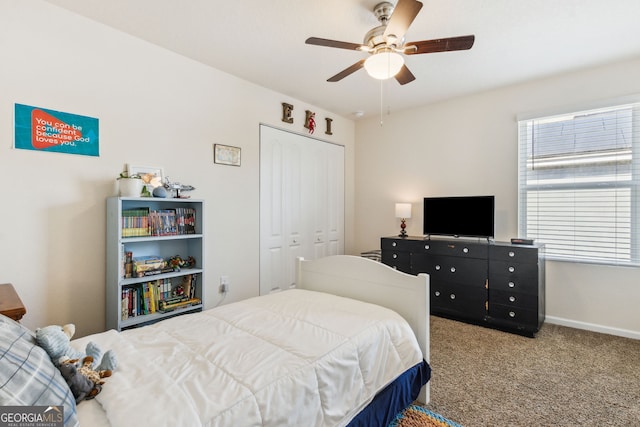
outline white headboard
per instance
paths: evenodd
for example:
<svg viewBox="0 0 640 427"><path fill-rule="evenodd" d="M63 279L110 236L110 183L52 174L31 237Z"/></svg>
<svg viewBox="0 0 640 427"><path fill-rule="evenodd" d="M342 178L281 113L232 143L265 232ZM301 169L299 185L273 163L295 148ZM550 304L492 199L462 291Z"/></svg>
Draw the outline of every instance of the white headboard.
<svg viewBox="0 0 640 427"><path fill-rule="evenodd" d="M296 288L318 291L355 299L383 306L393 310L405 318L413 330L422 351L425 360L429 363L429 277L425 273L415 276L403 273L381 263L365 258L346 255L336 255L308 261L298 257L296 269ZM428 382L420 394L419 400L425 403L429 400Z"/></svg>

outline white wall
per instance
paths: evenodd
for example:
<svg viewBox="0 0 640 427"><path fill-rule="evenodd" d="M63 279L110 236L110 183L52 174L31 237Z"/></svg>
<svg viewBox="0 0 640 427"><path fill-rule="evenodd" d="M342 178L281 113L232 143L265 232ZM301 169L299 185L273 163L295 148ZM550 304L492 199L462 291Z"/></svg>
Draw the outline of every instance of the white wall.
<svg viewBox="0 0 640 427"><path fill-rule="evenodd" d="M517 235L517 114L590 105L601 100L640 93L640 59L536 81L448 101L386 116L381 127L379 116L356 122L356 251L379 248L379 237L398 234L399 222L394 216L394 202L413 202L413 214L406 231L413 235L422 235L422 198L426 196L495 194L496 198L496 240L508 240ZM557 262L547 262L546 291L547 321L640 338L640 317L637 306L640 299L640 269ZM391 90L402 90L397 86Z"/></svg>
<svg viewBox="0 0 640 427"><path fill-rule="evenodd" d="M0 11L0 175L2 190L0 221L0 283L13 282L28 310L23 323L32 328L51 324L76 323L78 336L105 329L105 198L115 194L114 181L126 163L161 166L171 179L197 187L191 196L206 200L206 305L210 307L219 301L217 287L220 275L229 275L231 286L225 303L259 294L259 122L302 133L305 108L316 112L318 126L316 137L346 146L346 251L353 246L353 196L354 122L283 95L257 86L126 35L39 0L1 0ZM13 104L18 103L98 118L100 129L100 157L91 157L13 149ZM243 152L241 168L213 164L212 143L240 146ZM294 124L282 123L282 101L294 105ZM324 116L333 118L333 136L324 135Z"/></svg>

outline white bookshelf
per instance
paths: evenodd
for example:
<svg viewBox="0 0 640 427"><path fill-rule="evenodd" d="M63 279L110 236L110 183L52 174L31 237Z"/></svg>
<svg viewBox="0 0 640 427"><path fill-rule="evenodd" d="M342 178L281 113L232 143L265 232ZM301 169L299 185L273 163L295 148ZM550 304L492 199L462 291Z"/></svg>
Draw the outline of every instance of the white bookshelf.
<svg viewBox="0 0 640 427"><path fill-rule="evenodd" d="M122 330L147 325L169 317L202 310L204 305L204 201L196 199L158 198L145 198L109 197L107 201L107 216L106 239L107 243L106 272L106 325L108 329ZM139 288L146 283L162 281L166 283L170 282L175 289L188 274L195 278L194 297L200 299L201 303L164 312L157 310L152 313L126 317L123 313L123 305L122 301L123 289ZM123 210L145 208L151 211L190 208L195 211L195 234L184 234L157 236L123 237ZM195 259L195 266L174 271L139 277L134 274L129 278L124 277L124 260L126 252L133 252L133 257L150 256L159 256L167 260L177 255L184 259L190 256Z"/></svg>

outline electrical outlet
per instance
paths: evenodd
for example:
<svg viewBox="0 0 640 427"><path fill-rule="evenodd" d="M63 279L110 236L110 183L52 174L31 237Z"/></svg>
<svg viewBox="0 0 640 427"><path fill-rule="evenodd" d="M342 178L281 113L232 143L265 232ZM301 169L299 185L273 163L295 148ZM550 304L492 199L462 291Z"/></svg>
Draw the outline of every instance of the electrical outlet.
<svg viewBox="0 0 640 427"><path fill-rule="evenodd" d="M220 276L220 280L219 293L224 293L228 292L229 282L229 278L230 277L222 275L224 276Z"/></svg>

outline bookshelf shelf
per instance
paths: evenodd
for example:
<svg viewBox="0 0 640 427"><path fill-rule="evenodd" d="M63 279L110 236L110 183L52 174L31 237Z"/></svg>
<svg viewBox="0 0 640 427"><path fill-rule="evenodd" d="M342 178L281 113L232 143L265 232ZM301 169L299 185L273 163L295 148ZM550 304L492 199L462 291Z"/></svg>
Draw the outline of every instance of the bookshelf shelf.
<svg viewBox="0 0 640 427"><path fill-rule="evenodd" d="M160 236L152 236L130 237L123 237L122 239L123 243L132 242L158 241L169 240L199 239L203 238L203 234L192 234L188 235L182 235Z"/></svg>
<svg viewBox="0 0 640 427"><path fill-rule="evenodd" d="M165 313L156 313L125 319L120 322L120 330L135 328L151 324L167 318L203 310L203 304L198 305L190 306L186 308L181 308Z"/></svg>
<svg viewBox="0 0 640 427"><path fill-rule="evenodd" d="M195 199L109 197L107 201L107 215L106 318L107 328L120 330L143 326L177 315L202 310L204 306L204 201ZM142 269L150 266L138 264L138 271L126 271L125 262L128 251L134 259L148 258L153 262L160 258L168 261L171 257L179 256L183 259L194 257L195 265L156 274L155 269L143 276ZM160 302L170 303L180 296L191 299L191 305L178 307L164 312L160 310ZM152 235L159 231L171 235ZM137 236L126 236L133 233ZM165 217L158 222L160 216Z"/></svg>

